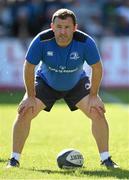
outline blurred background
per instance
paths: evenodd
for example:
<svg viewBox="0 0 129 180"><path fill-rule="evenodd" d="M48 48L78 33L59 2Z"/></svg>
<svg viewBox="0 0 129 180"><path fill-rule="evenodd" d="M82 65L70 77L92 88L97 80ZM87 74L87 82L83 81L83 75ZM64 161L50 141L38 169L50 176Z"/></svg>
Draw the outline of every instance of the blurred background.
<svg viewBox="0 0 129 180"><path fill-rule="evenodd" d="M125 103L129 103L129 97L128 93L129 87L129 0L0 0L0 103L10 102L17 101L21 98L24 92L23 78L22 73L22 66L24 62L25 53L30 42L35 35L41 31L46 29L50 27L51 19L52 16L55 11L60 8L67 8L72 10L76 14L79 27L79 29L87 33L95 39L101 54L102 59L104 68L104 74L101 87L103 96L105 101ZM90 68L86 65L85 67L90 74Z"/></svg>

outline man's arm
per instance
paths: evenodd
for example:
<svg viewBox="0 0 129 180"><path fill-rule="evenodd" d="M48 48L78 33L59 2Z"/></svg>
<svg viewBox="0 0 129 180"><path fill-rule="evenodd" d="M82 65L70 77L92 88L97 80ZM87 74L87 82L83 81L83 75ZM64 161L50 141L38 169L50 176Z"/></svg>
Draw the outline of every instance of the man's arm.
<svg viewBox="0 0 129 180"><path fill-rule="evenodd" d="M35 75L34 77L35 73L35 65L28 63L30 62L25 61L23 70L24 82L25 87L27 95L27 97L35 97L35 92L34 81Z"/></svg>
<svg viewBox="0 0 129 180"><path fill-rule="evenodd" d="M26 99L23 99L20 104L18 109L18 113L24 115L25 111L26 113L28 109L31 109L33 114L34 110L35 112L36 105L35 90L34 82L35 74L35 65L32 64L26 61L25 61L23 70L24 82L25 87L26 91L26 97L27 95Z"/></svg>
<svg viewBox="0 0 129 180"><path fill-rule="evenodd" d="M105 113L105 108L103 103L101 99L98 94L99 93L100 83L101 85L102 73L102 64L100 60L99 62L98 62L95 64L91 65L92 71L91 83L91 87L89 97L89 112L91 112L92 108L95 108L102 116L104 111Z"/></svg>
<svg viewBox="0 0 129 180"><path fill-rule="evenodd" d="M98 62L95 64L94 64L91 66L92 70L91 86L90 95L93 96L97 96L97 95L99 91L100 86L102 77L102 64L100 60L99 62Z"/></svg>

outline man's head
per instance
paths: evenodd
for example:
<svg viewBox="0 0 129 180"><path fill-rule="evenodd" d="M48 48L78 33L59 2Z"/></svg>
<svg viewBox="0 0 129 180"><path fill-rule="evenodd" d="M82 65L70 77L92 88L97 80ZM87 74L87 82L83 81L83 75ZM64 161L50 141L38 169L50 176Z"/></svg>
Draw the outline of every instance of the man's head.
<svg viewBox="0 0 129 180"><path fill-rule="evenodd" d="M52 20L51 27L55 35L55 38L58 45L64 47L66 46L71 42L73 37L73 33L76 31L77 27L76 18L75 14L71 11L67 9L60 9L54 13L52 17Z"/></svg>

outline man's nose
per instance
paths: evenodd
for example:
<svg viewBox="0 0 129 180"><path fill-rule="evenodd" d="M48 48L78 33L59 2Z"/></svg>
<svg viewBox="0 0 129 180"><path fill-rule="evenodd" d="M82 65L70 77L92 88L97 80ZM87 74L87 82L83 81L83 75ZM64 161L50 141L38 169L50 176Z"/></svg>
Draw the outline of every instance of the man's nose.
<svg viewBox="0 0 129 180"><path fill-rule="evenodd" d="M66 32L64 28L61 29L61 34L65 34L65 32Z"/></svg>

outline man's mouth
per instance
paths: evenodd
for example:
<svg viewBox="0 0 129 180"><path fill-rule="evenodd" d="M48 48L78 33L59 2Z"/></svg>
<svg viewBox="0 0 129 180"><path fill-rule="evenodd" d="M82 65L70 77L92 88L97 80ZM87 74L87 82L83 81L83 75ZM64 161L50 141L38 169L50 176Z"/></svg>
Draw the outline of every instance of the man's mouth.
<svg viewBox="0 0 129 180"><path fill-rule="evenodd" d="M68 37L60 36L59 39L62 40L66 40L67 38Z"/></svg>

